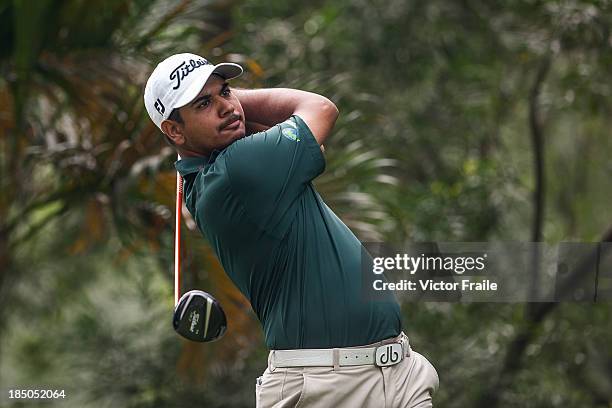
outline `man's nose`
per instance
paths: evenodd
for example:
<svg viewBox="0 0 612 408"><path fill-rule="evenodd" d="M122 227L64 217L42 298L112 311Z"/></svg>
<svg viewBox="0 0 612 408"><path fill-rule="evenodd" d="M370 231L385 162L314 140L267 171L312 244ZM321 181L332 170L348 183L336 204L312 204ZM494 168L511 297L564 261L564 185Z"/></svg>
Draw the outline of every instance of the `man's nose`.
<svg viewBox="0 0 612 408"><path fill-rule="evenodd" d="M227 100L221 97L220 102L220 115L223 117L227 115L232 113L234 110L234 106Z"/></svg>

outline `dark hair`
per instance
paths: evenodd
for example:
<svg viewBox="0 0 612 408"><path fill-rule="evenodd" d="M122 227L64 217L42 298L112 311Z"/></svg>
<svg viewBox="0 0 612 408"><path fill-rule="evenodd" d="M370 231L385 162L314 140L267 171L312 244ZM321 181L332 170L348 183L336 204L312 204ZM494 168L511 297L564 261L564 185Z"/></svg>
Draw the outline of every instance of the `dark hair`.
<svg viewBox="0 0 612 408"><path fill-rule="evenodd" d="M181 124L184 124L184 122L180 114L180 112L178 108L174 108L167 119L175 121Z"/></svg>
<svg viewBox="0 0 612 408"><path fill-rule="evenodd" d="M180 124L184 124L184 121L180 114L180 112L178 108L174 108L171 112L167 120L171 120L179 123ZM165 140L170 146L175 147L175 143L165 134L164 133L165 139Z"/></svg>

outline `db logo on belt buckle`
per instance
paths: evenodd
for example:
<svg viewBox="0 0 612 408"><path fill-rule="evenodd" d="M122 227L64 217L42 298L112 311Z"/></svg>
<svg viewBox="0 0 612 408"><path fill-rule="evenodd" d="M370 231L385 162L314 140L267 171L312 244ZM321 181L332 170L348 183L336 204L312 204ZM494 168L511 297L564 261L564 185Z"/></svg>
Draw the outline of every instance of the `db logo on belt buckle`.
<svg viewBox="0 0 612 408"><path fill-rule="evenodd" d="M403 358L403 349L401 344L397 343L393 343L377 347L375 355L375 362L377 366L389 366L394 365L400 362Z"/></svg>

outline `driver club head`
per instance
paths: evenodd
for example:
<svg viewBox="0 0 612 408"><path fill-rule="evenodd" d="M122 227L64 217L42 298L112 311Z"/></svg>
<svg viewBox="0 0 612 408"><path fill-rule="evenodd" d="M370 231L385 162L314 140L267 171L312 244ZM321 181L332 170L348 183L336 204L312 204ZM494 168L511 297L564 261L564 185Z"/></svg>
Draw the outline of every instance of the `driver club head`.
<svg viewBox="0 0 612 408"><path fill-rule="evenodd" d="M197 290L192 290L182 295L175 308L173 318L173 326L176 332L187 339L198 342L209 342L217 340L222 337L227 328L227 322L225 314L219 302L211 295L203 291Z"/></svg>

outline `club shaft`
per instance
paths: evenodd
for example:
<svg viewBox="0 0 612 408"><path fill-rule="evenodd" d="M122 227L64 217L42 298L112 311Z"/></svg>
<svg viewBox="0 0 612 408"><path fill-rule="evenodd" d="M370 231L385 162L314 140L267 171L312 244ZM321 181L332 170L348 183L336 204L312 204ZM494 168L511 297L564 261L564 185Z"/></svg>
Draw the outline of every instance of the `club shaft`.
<svg viewBox="0 0 612 408"><path fill-rule="evenodd" d="M174 264L175 268L174 273L174 305L178 303L180 296L180 279L181 267L180 260L181 238L181 219L183 187L183 179L177 171L176 205L175 232L175 249Z"/></svg>

